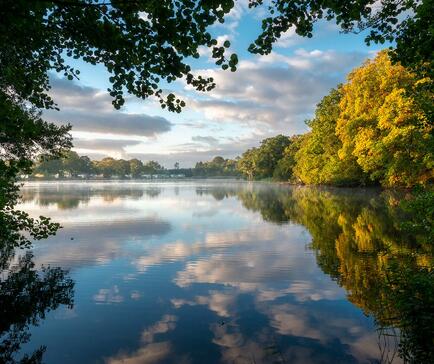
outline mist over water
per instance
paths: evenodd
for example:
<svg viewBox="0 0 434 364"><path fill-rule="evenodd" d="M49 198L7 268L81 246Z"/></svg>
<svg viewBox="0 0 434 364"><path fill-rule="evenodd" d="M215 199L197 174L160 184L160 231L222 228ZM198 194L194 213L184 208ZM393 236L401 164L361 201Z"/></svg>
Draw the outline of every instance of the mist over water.
<svg viewBox="0 0 434 364"><path fill-rule="evenodd" d="M325 189L230 181L196 181L171 183L111 182L28 183L23 188L20 208L35 216L48 216L63 226L56 236L35 243L32 250L35 267L48 266L69 270L69 276L75 283L73 308L63 305L52 311L36 326L30 326L30 342L22 346L22 352L32 352L43 345L47 348L42 361L49 363L358 363L399 362L396 339L389 339L377 328L383 317L381 296L384 262L391 253L412 253L412 264L422 265L433 257L418 246L416 237L405 236L399 232L400 215L395 208L400 194L372 189Z"/></svg>

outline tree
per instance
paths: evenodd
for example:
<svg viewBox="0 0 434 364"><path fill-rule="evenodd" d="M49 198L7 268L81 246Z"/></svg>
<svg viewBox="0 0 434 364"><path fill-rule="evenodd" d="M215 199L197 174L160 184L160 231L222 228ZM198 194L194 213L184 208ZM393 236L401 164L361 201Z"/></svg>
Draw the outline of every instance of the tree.
<svg viewBox="0 0 434 364"><path fill-rule="evenodd" d="M112 75L110 92L116 107L122 107L124 90L141 98L156 95L162 106L178 112L184 104L172 94L165 96L159 85L163 79L169 82L181 78L200 91L213 89L214 85L212 78L196 77L185 60L189 57L199 58L199 46L211 47L213 57L222 68L236 70L237 55L225 56L225 49L230 46L229 41L220 46L208 30L213 23L224 22L224 17L235 5L234 0L223 0L200 2L182 1L150 2L146 0L126 1L115 0L104 2L93 0L58 0L44 1L4 0L1 8L0 44L4 45L0 54L0 89L12 87L15 94L39 107L53 107L53 100L46 94L49 87L48 71L63 72L71 80L80 73L68 64L71 58L80 59L92 64L103 64ZM273 44L285 32L294 27L297 35L311 37L314 23L320 19L333 20L346 32L370 29L365 41L372 42L397 41L397 57L405 59L410 64L432 61L433 37L431 16L432 0L382 1L377 8L373 9L374 0L354 0L343 2L328 2L312 0L277 0L269 4L270 16L262 20L263 31L249 49L251 52L265 54L270 52ZM263 4L263 0L249 0L249 7L256 8ZM409 57L406 47L411 44L412 53L418 56Z"/></svg>
<svg viewBox="0 0 434 364"><path fill-rule="evenodd" d="M38 153L43 153L58 157L63 151L71 146L71 138L69 134L69 126L58 127L43 121L40 117L40 113L34 108L30 108L16 100L6 96L0 92L0 210L0 245L27 246L31 243L31 239L42 239L55 232L60 225L51 222L48 218L33 219L27 213L14 209L19 193L19 187L16 183L19 173L25 173L30 174L33 160Z"/></svg>
<svg viewBox="0 0 434 364"><path fill-rule="evenodd" d="M356 159L358 164L371 180L380 182L383 186L411 186L418 183L425 184L434 179L434 142L432 118L432 102L425 103L426 98L432 100L432 92L425 86L433 83L429 77L419 81L414 74L399 64L392 64L387 52L381 52L375 59L366 61L364 65L350 73L347 83L343 85L339 116L336 126L336 133L342 144L338 157L344 160Z"/></svg>
<svg viewBox="0 0 434 364"><path fill-rule="evenodd" d="M212 3L197 4L189 1L156 3L143 0L100 2L91 0L47 1L6 0L2 5L1 15L0 40L4 46L0 55L1 72L0 83L2 90L6 86L13 86L16 94L39 107L54 107L53 100L46 94L49 87L48 71L63 72L66 78L73 79L80 73L69 65L71 58L80 59L92 64L103 64L111 75L110 80L112 85L109 91L113 99L114 106L118 108L124 104L124 90L140 98L155 96L160 100L162 106L178 112L184 104L172 94L164 95L159 83L163 79L169 82L182 78L199 91L210 90L214 86L212 78L204 78L194 75L184 59L188 57L199 57L198 46L212 47L212 55L221 67L235 69L237 62L236 56L225 57L225 49L230 46L229 41L220 46L206 29L217 21L223 22L223 16L230 11L234 4L233 0L222 0Z"/></svg>
<svg viewBox="0 0 434 364"><path fill-rule="evenodd" d="M290 143L284 150L282 158L278 161L276 166L273 172L273 179L279 181L294 181L295 179L294 168L296 164L296 154L302 145L306 135L296 135L289 138Z"/></svg>
<svg viewBox="0 0 434 364"><path fill-rule="evenodd" d="M274 170L277 165L278 161L283 158L284 151L290 144L290 140L287 136L281 135L277 135L276 137L268 138L261 141L261 145L258 149L256 164L257 173L258 177L263 178L272 177Z"/></svg>
<svg viewBox="0 0 434 364"><path fill-rule="evenodd" d="M154 161L150 161L146 163L145 163L143 168L145 173L152 174L154 174L164 169L158 162Z"/></svg>
<svg viewBox="0 0 434 364"><path fill-rule="evenodd" d="M143 172L143 164L140 160L136 159L131 159L129 162L129 167L131 175L135 178L140 177Z"/></svg>
<svg viewBox="0 0 434 364"><path fill-rule="evenodd" d="M257 152L257 148L251 148L244 152L239 160L238 159L237 167L240 172L246 176L247 176L248 180L253 180L253 179L255 175L255 161Z"/></svg>
<svg viewBox="0 0 434 364"><path fill-rule="evenodd" d="M245 174L248 178L250 180L254 178L271 178L279 160L282 159L285 148L290 145L290 140L287 136L281 135L275 136L277 137L267 138L261 141L261 145L257 148L253 148L246 151L238 162L238 167L241 173Z"/></svg>
<svg viewBox="0 0 434 364"><path fill-rule="evenodd" d="M123 159L119 159L114 161L114 167L113 165L114 170L114 174L121 177L125 177L126 175L130 174L130 166L129 162Z"/></svg>
<svg viewBox="0 0 434 364"><path fill-rule="evenodd" d="M67 174L71 177L75 177L81 174L89 174L94 172L94 167L89 157L85 156L79 156L76 152L68 150L63 153L60 158L47 155L43 155L39 156L38 161L33 169L33 175L42 174L47 177L53 176L57 174L63 177Z"/></svg>
<svg viewBox="0 0 434 364"><path fill-rule="evenodd" d="M338 155L338 151L342 148L342 143L336 135L336 124L340 114L341 86L336 89L332 89L328 95L324 97L318 105L315 111L315 117L307 123L311 130L306 136L295 156L296 163L294 167L294 173L298 180L306 184L321 184L344 185L364 184L363 174L354 157L345 160L341 160Z"/></svg>
<svg viewBox="0 0 434 364"><path fill-rule="evenodd" d="M100 161L96 161L95 164L96 170L105 177L110 177L115 174L116 174L115 165L115 159L114 159L110 157L105 157L107 158L104 158Z"/></svg>

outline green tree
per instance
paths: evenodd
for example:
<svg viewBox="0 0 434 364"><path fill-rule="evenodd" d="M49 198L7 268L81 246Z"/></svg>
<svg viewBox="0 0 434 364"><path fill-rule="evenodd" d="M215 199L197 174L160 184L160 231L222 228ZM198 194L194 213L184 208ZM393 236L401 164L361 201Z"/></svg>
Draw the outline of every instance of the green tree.
<svg viewBox="0 0 434 364"><path fill-rule="evenodd" d="M140 160L136 159L132 159L130 160L129 161L129 169L132 176L133 177L135 178L140 177L143 172L143 164Z"/></svg>
<svg viewBox="0 0 434 364"><path fill-rule="evenodd" d="M195 176L206 177L221 177L219 176L235 177L239 175L237 168L237 162L234 160L224 158L220 156L216 156L210 161L201 161L196 163L195 167L192 172Z"/></svg>
<svg viewBox="0 0 434 364"><path fill-rule="evenodd" d="M357 164L355 158L350 158L343 160L338 156L338 152L342 146L342 143L336 135L336 124L340 114L341 88L332 89L330 93L321 100L315 111L315 117L307 123L311 130L304 139L300 148L295 157L296 163L294 169L294 173L298 180L306 184L322 184L345 185L364 184L363 174L360 168Z"/></svg>
<svg viewBox="0 0 434 364"><path fill-rule="evenodd" d="M238 170L244 175L247 176L248 180L253 180L256 174L256 167L255 163L257 152L258 154L258 149L256 148L251 148L244 152L241 157L238 161L237 166Z"/></svg>
<svg viewBox="0 0 434 364"><path fill-rule="evenodd" d="M127 161L123 159L118 159L120 160L114 160L114 167L113 165L114 170L114 174L120 177L125 177L125 176L130 174L130 163Z"/></svg>
<svg viewBox="0 0 434 364"><path fill-rule="evenodd" d="M255 165L256 169L256 173L259 178L268 178L273 176L274 169L276 168L278 161L282 159L285 150L290 144L290 140L287 136L281 135L277 135L276 137L268 138L262 141L257 153L256 158Z"/></svg>
<svg viewBox="0 0 434 364"><path fill-rule="evenodd" d="M148 174L154 174L164 169L158 162L154 161L150 161L146 163L144 163L143 169L144 167L144 172Z"/></svg>
<svg viewBox="0 0 434 364"><path fill-rule="evenodd" d="M279 161L283 157L285 148L289 146L291 142L287 136L281 135L277 135L276 137L268 138L261 141L261 145L257 148L253 148L246 151L238 162L238 167L240 172L248 177L249 180L256 178L268 178L272 177L275 169Z"/></svg>
<svg viewBox="0 0 434 364"><path fill-rule="evenodd" d="M67 174L72 177L75 177L80 174L91 174L94 170L92 162L88 156L79 156L76 152L68 150L63 153L60 158L54 157L54 158L47 155L41 155L33 170L33 175L42 174L48 177L53 176L57 174L63 177Z"/></svg>
<svg viewBox="0 0 434 364"><path fill-rule="evenodd" d="M95 167L99 174L101 174L106 178L116 174L115 165L115 159L111 157L107 157L100 160L102 161L97 161L94 163Z"/></svg>
<svg viewBox="0 0 434 364"><path fill-rule="evenodd" d="M424 86L433 82L429 78L420 81L409 70L398 64L392 64L387 52L380 52L375 59L366 61L363 66L352 71L348 78L348 82L342 86L342 95L340 103L340 112L336 127L336 133L342 143L342 147L339 151L339 157L344 160L349 161L355 158L358 164L369 176L372 181L377 181L386 186L411 186L419 183L426 184L434 179L434 142L432 118L432 101L429 105L420 100L432 99L432 92Z"/></svg>
<svg viewBox="0 0 434 364"><path fill-rule="evenodd" d="M52 223L48 218L35 219L30 217L24 212L13 209L19 196L19 187L16 183L19 173L31 173L32 162L40 152L54 156L60 156L63 151L71 146L71 139L68 133L69 126L59 127L45 122L40 118L40 114L35 108L31 108L15 99L6 96L0 92L0 216L0 245L26 246L30 244L31 239L42 239L55 232L59 225Z"/></svg>
<svg viewBox="0 0 434 364"><path fill-rule="evenodd" d="M306 135L296 135L289 138L290 143L284 150L282 158L278 161L273 173L273 179L279 181L296 181L296 177L294 173L294 168L296 164L296 154L302 145Z"/></svg>

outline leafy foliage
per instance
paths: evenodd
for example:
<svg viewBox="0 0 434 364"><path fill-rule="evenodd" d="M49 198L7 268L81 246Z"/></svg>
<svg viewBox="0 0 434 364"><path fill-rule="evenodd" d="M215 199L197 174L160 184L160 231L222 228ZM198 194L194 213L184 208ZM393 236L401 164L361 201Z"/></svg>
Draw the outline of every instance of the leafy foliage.
<svg viewBox="0 0 434 364"><path fill-rule="evenodd" d="M339 151L339 157L344 160L350 160L356 158L358 164L371 180L377 181L386 186L410 186L420 183L425 184L434 177L434 148L433 125L430 116L430 112L420 100L428 98L432 99L432 93L425 89L419 90L420 84L431 83L431 79L417 80L413 74L399 64L392 64L387 52L382 52L372 61L368 61L361 67L356 69L350 73L347 83L343 85L339 116L336 126L336 133L342 143L342 147Z"/></svg>
<svg viewBox="0 0 434 364"><path fill-rule="evenodd" d="M282 159L286 147L290 145L290 140L287 136L281 135L276 136L276 137L264 139L261 143L260 147L250 149L244 153L238 162L238 169L250 179L271 178L278 163Z"/></svg>
<svg viewBox="0 0 434 364"><path fill-rule="evenodd" d="M26 246L30 245L30 239L42 239L55 232L60 225L51 222L50 219L42 217L38 219L30 218L27 213L13 209L18 197L18 187L15 183L19 173L30 173L33 160L37 154L43 152L57 157L64 149L69 148L71 144L70 137L67 133L69 126L58 127L43 121L37 111L7 97L4 93L0 92L0 139L1 146L0 151L0 247L9 244L16 246Z"/></svg>
<svg viewBox="0 0 434 364"><path fill-rule="evenodd" d="M302 145L306 135L296 135L289 138L290 143L284 150L282 158L277 162L276 167L273 172L273 180L280 181L296 181L294 170L296 163L296 154L299 150Z"/></svg>
<svg viewBox="0 0 434 364"><path fill-rule="evenodd" d="M353 157L346 160L339 159L338 152L343 145L335 133L337 120L340 114L340 104L342 92L341 87L334 89L326 96L322 100L317 106L315 113L315 118L307 122L308 126L311 128L311 132L307 134L299 150L295 156L296 164L294 168L294 173L300 181L306 184L321 184L344 185L363 184L364 180L361 170Z"/></svg>
<svg viewBox="0 0 434 364"><path fill-rule="evenodd" d="M220 156L215 156L211 161L205 162L200 162L196 163L195 167L192 171L192 175L196 177L203 177L232 176L237 176L238 172L236 168L236 160L226 159Z"/></svg>
<svg viewBox="0 0 434 364"><path fill-rule="evenodd" d="M156 161L143 162L135 158L130 160L118 159L107 157L100 160L92 160L86 156L79 156L76 152L68 151L62 154L60 158L48 158L44 156L40 157L33 170L32 177L57 178L72 178L80 176L89 177L103 176L105 178L117 177L118 178L140 178L146 175L169 175L173 174L178 175L182 174L186 177L231 177L240 176L236 168L236 161L218 156L214 157L211 161L197 162L194 168L179 168L179 163L172 169L166 169Z"/></svg>
<svg viewBox="0 0 434 364"><path fill-rule="evenodd" d="M433 0L411 0L405 1L383 0L379 1L371 0L329 1L305 0L275 0L268 5L270 16L262 20L262 32L255 41L250 45L249 50L254 53L267 54L271 52L273 43L277 41L284 33L293 28L299 36L312 37L315 23L319 20L324 19L328 21L334 20L343 32L352 32L359 33L365 30L369 30L365 38L366 44L375 43L396 42L395 60L400 61L406 66L419 71L422 64L427 64L423 69L432 72L434 35L432 18ZM250 0L250 7L257 7L263 4L263 0Z"/></svg>
<svg viewBox="0 0 434 364"><path fill-rule="evenodd" d="M185 103L172 94L164 95L160 84L163 79L169 83L179 78L185 78L186 82L201 92L214 88L213 79L194 75L184 58L199 57L198 47L203 46L211 48L215 62L224 68L236 69L237 59L236 55L225 58L225 50L230 44L219 45L206 29L216 22L223 22L223 18L235 4L232 0L198 3L191 1L179 1L155 2L142 0L105 2L89 0L64 1L60 0L46 1L6 0L2 5L0 36L1 44L7 45L0 54L1 73L0 86L11 85L14 93L38 107L53 108L55 103L48 95L49 86L48 71L62 72L69 79L78 78L79 72L70 65L72 59L81 59L87 63L104 65L110 74L110 92L115 107L120 108L124 103L124 91L141 98L156 96L163 107L179 112Z"/></svg>

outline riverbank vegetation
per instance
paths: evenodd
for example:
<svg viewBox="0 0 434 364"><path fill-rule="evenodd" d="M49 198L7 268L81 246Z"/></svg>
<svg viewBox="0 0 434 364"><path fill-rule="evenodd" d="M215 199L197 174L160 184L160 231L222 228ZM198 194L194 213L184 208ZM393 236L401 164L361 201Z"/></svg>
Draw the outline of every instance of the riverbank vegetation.
<svg viewBox="0 0 434 364"><path fill-rule="evenodd" d="M369 60L349 74L347 82L332 90L317 106L314 118L306 122L311 130L306 134L293 137L278 136L264 140L259 147L247 150L242 156L238 163L239 170L249 179L272 178L279 181L288 181L296 183L356 186L377 185L388 187L408 187L432 183L434 176L433 100L432 81L428 76L421 78L400 64L392 63L388 52L382 51L373 60Z"/></svg>

